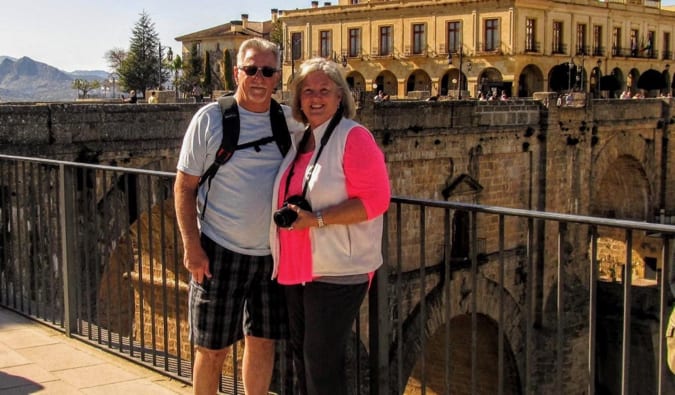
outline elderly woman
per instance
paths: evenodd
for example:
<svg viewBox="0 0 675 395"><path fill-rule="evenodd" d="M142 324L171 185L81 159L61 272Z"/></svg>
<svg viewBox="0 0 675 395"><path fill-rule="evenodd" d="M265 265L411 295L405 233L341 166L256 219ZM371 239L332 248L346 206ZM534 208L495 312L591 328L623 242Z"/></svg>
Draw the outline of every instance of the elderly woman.
<svg viewBox="0 0 675 395"><path fill-rule="evenodd" d="M314 58L303 63L292 84L292 108L294 117L308 126L301 140L295 144L282 163L276 180L273 201L275 212L271 235L271 246L278 282L285 287L289 317L290 341L300 394L345 394L345 349L354 319L365 296L372 273L382 264L380 245L382 234L382 216L389 206L390 186L383 154L368 129L351 119L355 114L355 103L345 79L336 63L322 58Z"/></svg>

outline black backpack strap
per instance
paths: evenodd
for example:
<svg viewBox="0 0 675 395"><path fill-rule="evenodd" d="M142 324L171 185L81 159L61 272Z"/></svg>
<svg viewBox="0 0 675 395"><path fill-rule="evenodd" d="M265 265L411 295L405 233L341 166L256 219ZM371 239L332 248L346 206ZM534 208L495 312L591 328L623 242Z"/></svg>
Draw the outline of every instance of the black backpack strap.
<svg viewBox="0 0 675 395"><path fill-rule="evenodd" d="M271 126L274 138L283 157L289 151L291 144L291 139L283 109L279 103L272 99L270 109Z"/></svg>
<svg viewBox="0 0 675 395"><path fill-rule="evenodd" d="M221 144L216 154L214 161L211 165L201 177L199 181L199 187L205 182L210 181L214 177L219 167L228 161L237 148L240 130L240 124L237 104L233 96L224 96L217 99L222 112L222 137Z"/></svg>

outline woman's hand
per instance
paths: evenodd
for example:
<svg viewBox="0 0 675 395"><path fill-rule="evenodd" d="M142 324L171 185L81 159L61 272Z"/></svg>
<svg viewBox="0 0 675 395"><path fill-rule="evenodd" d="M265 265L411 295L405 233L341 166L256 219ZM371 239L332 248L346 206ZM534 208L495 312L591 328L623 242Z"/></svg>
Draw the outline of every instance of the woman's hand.
<svg viewBox="0 0 675 395"><path fill-rule="evenodd" d="M288 204L288 208L296 212L298 215L297 219L295 220L287 230L300 230L312 227L318 226L318 224L316 216L313 212L301 209L298 205Z"/></svg>

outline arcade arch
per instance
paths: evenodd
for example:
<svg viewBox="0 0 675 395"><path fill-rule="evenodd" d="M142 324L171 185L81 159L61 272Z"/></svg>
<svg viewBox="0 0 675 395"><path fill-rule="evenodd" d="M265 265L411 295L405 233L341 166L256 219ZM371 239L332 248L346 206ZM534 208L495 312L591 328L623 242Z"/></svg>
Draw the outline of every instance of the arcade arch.
<svg viewBox="0 0 675 395"><path fill-rule="evenodd" d="M518 84L518 97L532 97L533 93L545 90L544 89L544 80L542 70L537 66L529 63L522 71L519 77Z"/></svg>
<svg viewBox="0 0 675 395"><path fill-rule="evenodd" d="M503 82L503 77L501 73L497 68L489 67L483 70L482 70L478 77L478 90L485 94L499 95L503 89L507 92L507 96L511 97L511 84Z"/></svg>
<svg viewBox="0 0 675 395"><path fill-rule="evenodd" d="M421 69L417 69L410 74L406 81L406 96L412 91L422 91L431 92L431 79L428 73Z"/></svg>
<svg viewBox="0 0 675 395"><path fill-rule="evenodd" d="M390 71L384 70L373 80L373 84L375 85L373 90L376 94L380 89L386 94L393 96L399 96L398 85L396 76Z"/></svg>

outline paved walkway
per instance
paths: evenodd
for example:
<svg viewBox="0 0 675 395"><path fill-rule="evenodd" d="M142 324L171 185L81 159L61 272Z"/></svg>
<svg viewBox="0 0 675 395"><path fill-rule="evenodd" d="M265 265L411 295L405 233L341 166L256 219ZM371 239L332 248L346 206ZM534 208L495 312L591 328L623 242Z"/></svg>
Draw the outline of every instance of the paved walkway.
<svg viewBox="0 0 675 395"><path fill-rule="evenodd" d="M74 339L70 339L60 332L38 323L27 319L9 310L0 307L0 395L22 395L38 393L45 394L88 394L133 395L138 394L149 395L192 394L192 387Z"/></svg>

